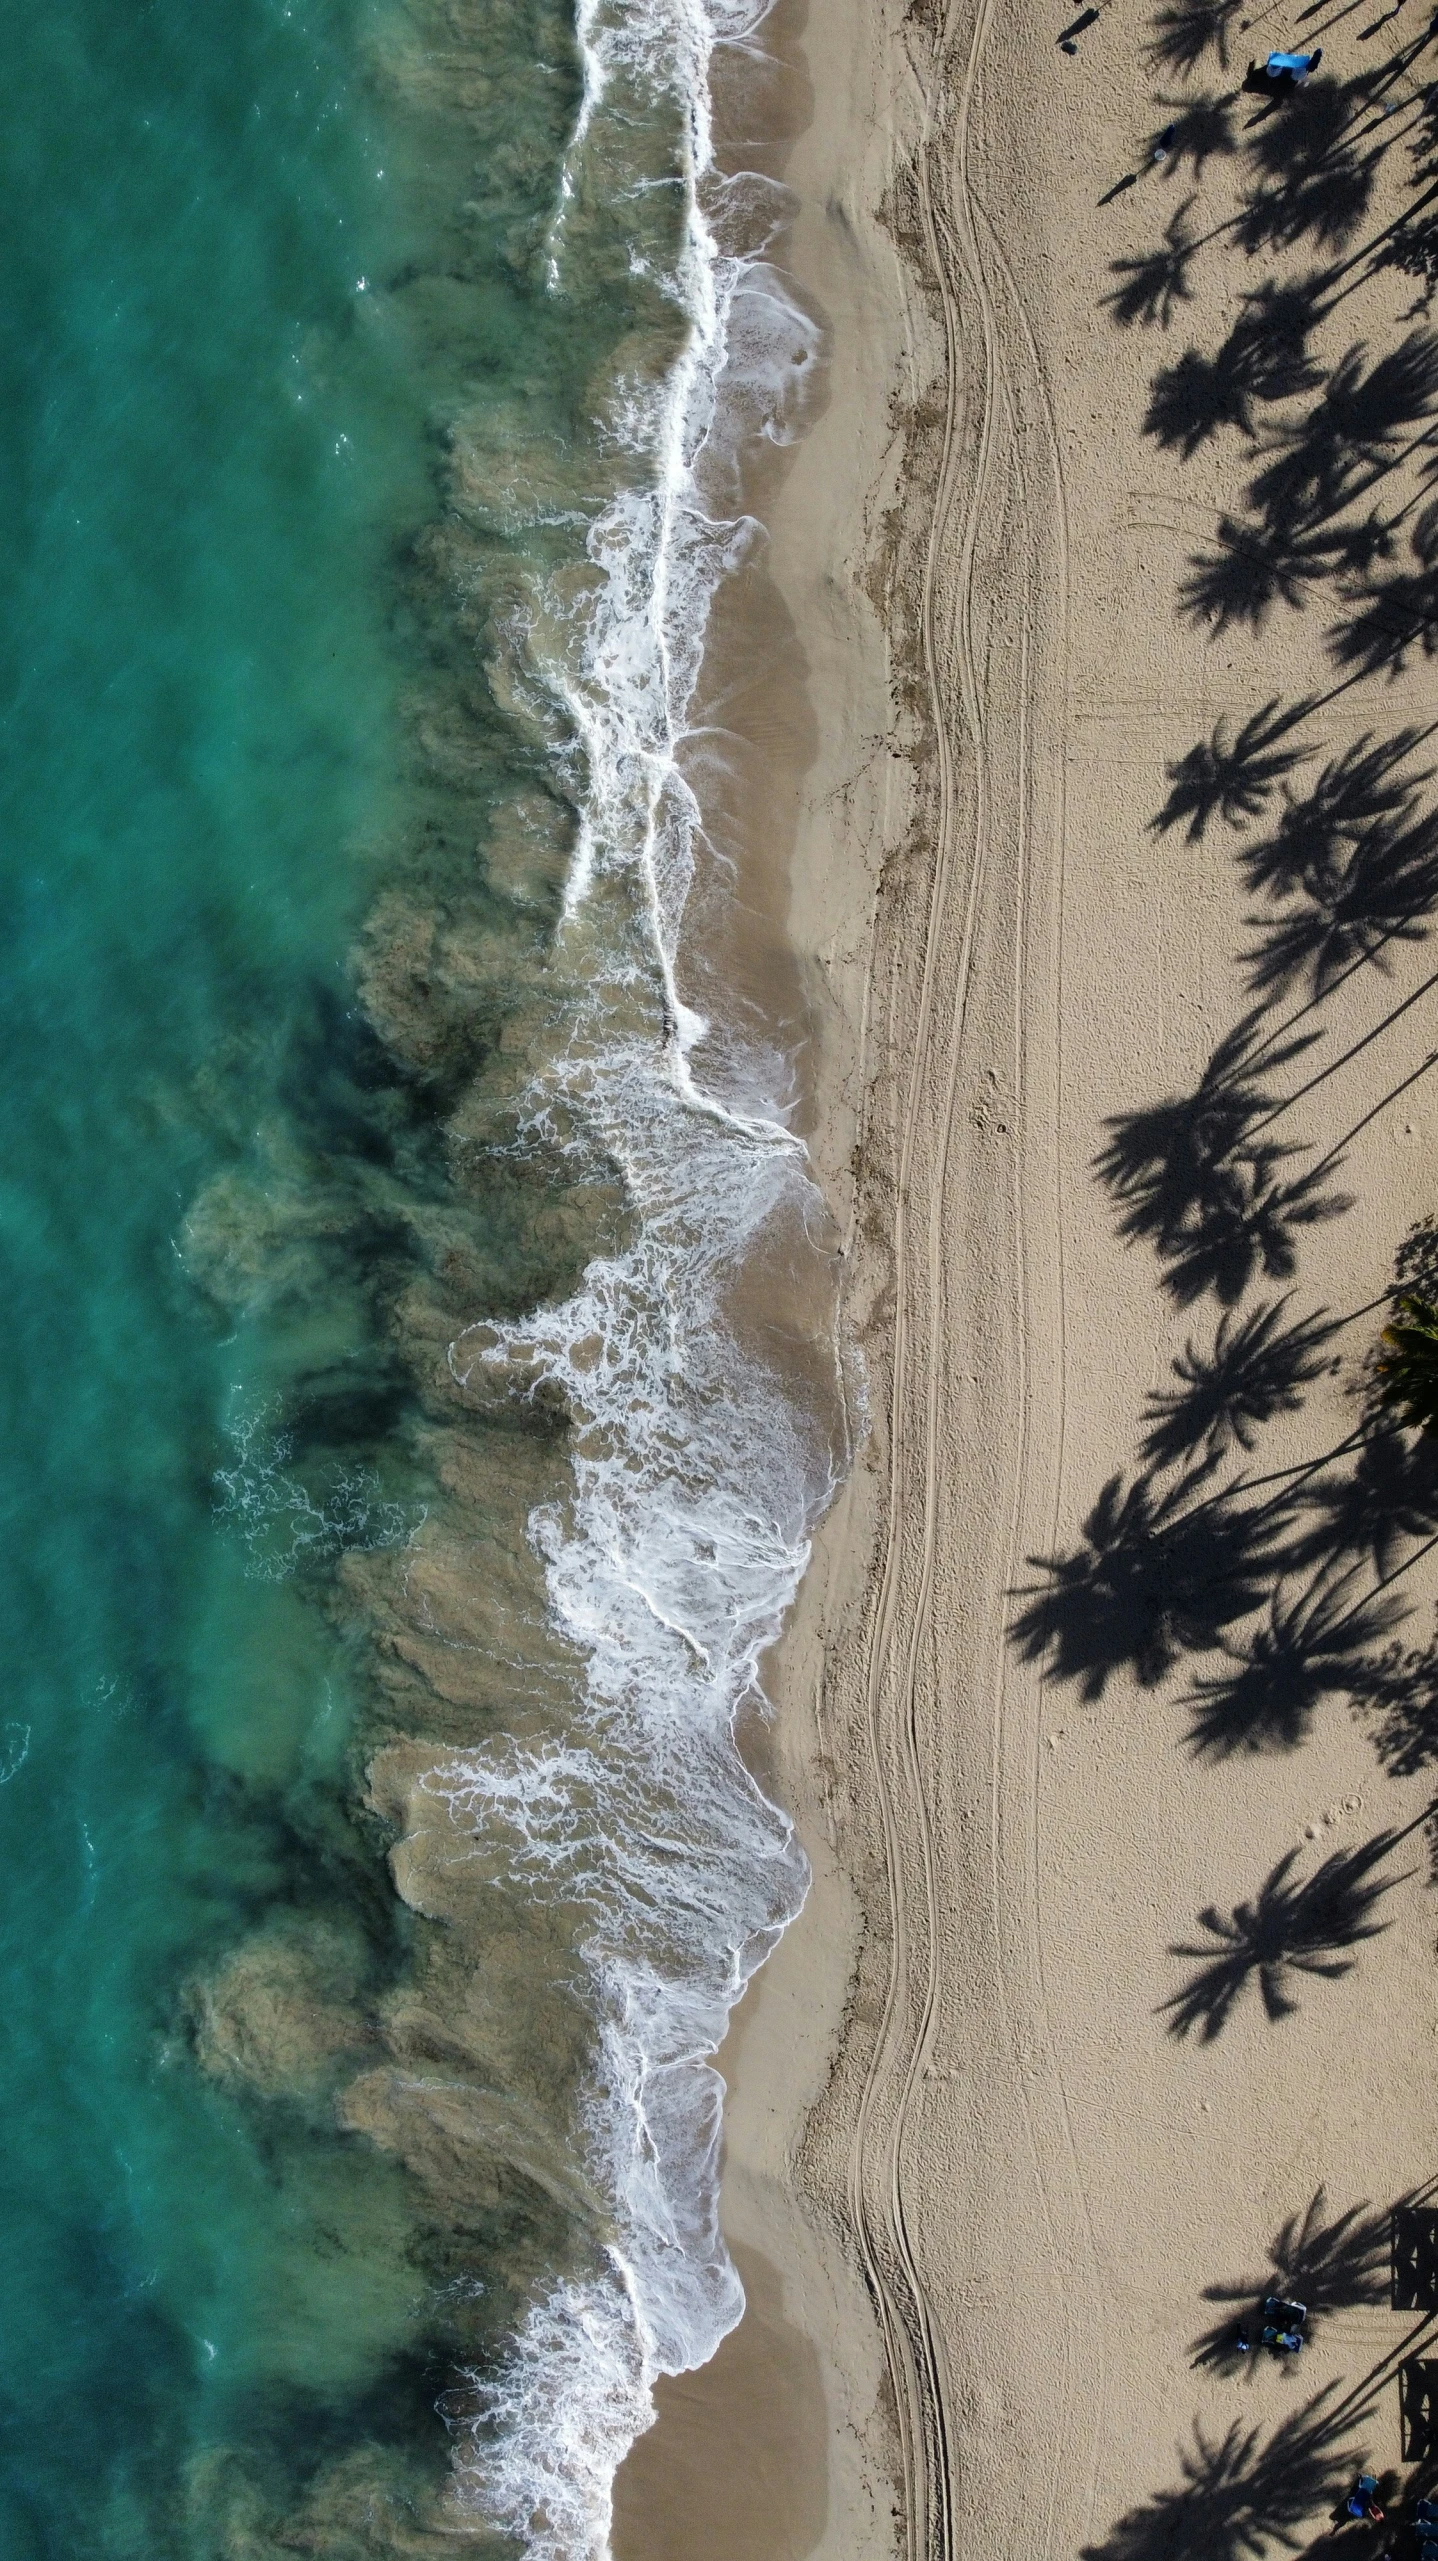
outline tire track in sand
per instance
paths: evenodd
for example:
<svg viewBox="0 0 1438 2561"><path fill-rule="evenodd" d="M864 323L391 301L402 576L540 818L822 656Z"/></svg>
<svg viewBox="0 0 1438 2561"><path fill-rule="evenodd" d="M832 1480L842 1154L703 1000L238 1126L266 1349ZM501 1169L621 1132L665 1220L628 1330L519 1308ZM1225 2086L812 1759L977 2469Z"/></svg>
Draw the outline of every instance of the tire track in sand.
<svg viewBox="0 0 1438 2561"><path fill-rule="evenodd" d="M1010 1000L1018 1110L1026 1111L1026 880L1032 859L1032 785L1028 780L1036 648L1034 505L1024 464L1024 437L987 263L1001 278L1038 393L1040 461L1056 499L1066 692L1067 540L1058 444L1036 343L993 230L982 220L968 177L970 122L994 1L980 0L956 91L948 74L962 7L952 5L926 71L917 160L923 246L944 337L944 432L925 553L918 630L935 740L934 854L909 1071L898 1125L887 1513L864 1694L891 1912L889 1982L848 2159L850 2208L885 2337L899 2424L910 2556L954 2550L957 2443L952 2372L943 2334L928 2301L908 2213L903 2167L939 2020L941 1914L921 1720L922 1662L932 1643L931 1608L941 1513L945 1375L937 1346L979 913L994 852L988 701L976 569L1004 428L1027 529L1021 578L1019 771L1026 779L1015 834L1017 905ZM1026 1809L1018 1894L1005 1883L1001 1650L991 1700L990 1864L996 1989L1017 2053L1025 2009L1037 2018L1044 2054L1050 2053L1039 1912L1037 1700L1031 1703L1020 1801ZM1064 2090L1050 2069L1063 2161L1039 2137L1055 2106L1036 2112L1024 2074L1018 2076L1034 2192L1057 2263L1066 2216L1076 2204L1088 2241L1087 2289L1096 2290L1096 2262ZM1066 2300L1058 2436L1088 2435L1091 2465L1103 2406L1074 2306ZM1025 1428L1030 1398L1022 1183L1014 1166L1016 1360ZM1000 1591L1012 1583L1019 1554L1027 1468L1026 1428L1010 1475ZM889 968L890 1051L902 1019L902 955ZM1025 1938L1017 1969L1004 1945L1006 1923L1017 1905ZM945 574L961 484L966 494L956 574ZM968 749L968 811L961 807L953 726ZM908 1484L921 1404L922 1486ZM1052 2551L1058 2519L1056 2488L1040 2539ZM1058 1412L1062 1410L1062 1283L1058 1276ZM954 278L962 277L972 309L971 344ZM1044 1511L1057 1507L1057 1465ZM926 1180L927 1215L914 1214ZM961 908L956 954L948 939Z"/></svg>
<svg viewBox="0 0 1438 2561"><path fill-rule="evenodd" d="M1028 1682L1023 1831L1026 1865L1021 1898L1029 1988L1055 2103L1059 2144L1043 2180L1050 2231L1073 2227L1055 2200L1076 2211L1083 2233L1087 2308L1081 2321L1073 2316L1072 2290L1066 2289L1065 2357L1067 2393L1063 2438L1071 2449L1086 2435L1083 2492L1067 2522L1058 2514L1059 2474L1054 2470L1039 2556L1074 2547L1091 2528L1103 2442L1106 2395L1105 2283L1101 2256L1064 2074L1055 2060L1044 1946L1041 1758L1044 1701L1038 1681ZM1054 1426L1043 1498L1043 1551L1052 1554L1059 1546L1067 1401L1067 1342L1061 1173L1063 1101L1063 909L1068 709L1071 682L1069 524L1062 451L1047 374L1023 297L990 217L967 186L970 213L981 223L1026 349L1039 408L1043 460L1052 492L1062 681L1052 690L1063 721L1053 762L1055 789L1051 969L1046 1019L1053 1025L1052 1096L1046 1176L1055 1259L1051 1336L1054 1354L1050 1398ZM1015 1150L1013 1196L1021 1306L1019 1333L1024 1436L1014 1483L1004 1588L1014 1588L1024 1557L1025 1474L1038 1472L1030 1434L1029 1351L1034 1332L1027 1306L1032 1270L1020 1153ZM1023 1112L1030 1085L1027 1062L1032 1014L1024 973L1023 923L1016 935L1013 1004L1016 1091ZM1001 1896L999 1757L1004 1693L1002 1681L995 1684L995 1900ZM1026 670L1020 685L1020 771L1032 772L1030 733L1036 704L1034 686ZM1026 2110L1036 2168L1041 2150L1040 2125L1030 2100ZM1032 867L1027 846L1018 868L1021 888L1026 888ZM1024 802L1025 825L1032 820L1032 794ZM1038 520L1031 497L1028 521ZM1026 477L1020 445L1018 471Z"/></svg>

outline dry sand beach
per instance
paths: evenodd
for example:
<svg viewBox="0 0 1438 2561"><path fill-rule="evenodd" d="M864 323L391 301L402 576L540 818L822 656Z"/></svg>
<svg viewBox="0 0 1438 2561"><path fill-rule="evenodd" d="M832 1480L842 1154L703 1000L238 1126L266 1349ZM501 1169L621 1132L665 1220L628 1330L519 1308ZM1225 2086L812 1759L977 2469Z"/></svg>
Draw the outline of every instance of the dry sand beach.
<svg viewBox="0 0 1438 2561"><path fill-rule="evenodd" d="M774 1763L816 1868L810 1903L742 2010L720 2063L730 2084L726 2213L752 2310L710 2369L671 2385L618 2484L620 2559L954 2552L969 2561L1174 2561L1383 2541L1332 2519L1361 2458L1410 2478L1431 2320L1390 2300L1390 2209L1438 2178L1438 1916L1424 1816L1435 1790L1433 1477L1419 1444L1374 1422L1367 1368L1404 1234L1438 1204L1434 997L1432 441L1438 362L1408 251L1438 165L1424 103L1438 53L1412 0L1294 11L1115 0L1097 16L972 0L907 13L815 0L802 36L815 107L788 165L801 202L794 266L833 327L832 397L776 504L773 572L807 655L818 745L801 785L790 917L814 1023L812 1144L846 1235L846 1322L867 1366L868 1440L821 1540L782 1659ZM1278 2282L1314 2307L1309 2346L1291 2366L1227 2348L1239 2312ZM1323 42L1321 79L1273 114L1241 85L1255 51Z"/></svg>

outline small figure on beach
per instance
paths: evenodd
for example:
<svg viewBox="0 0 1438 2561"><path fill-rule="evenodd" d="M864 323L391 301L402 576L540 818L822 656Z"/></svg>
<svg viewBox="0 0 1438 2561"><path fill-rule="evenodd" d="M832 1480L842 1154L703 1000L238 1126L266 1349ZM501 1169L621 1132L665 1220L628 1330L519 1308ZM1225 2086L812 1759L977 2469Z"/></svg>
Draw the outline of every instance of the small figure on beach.
<svg viewBox="0 0 1438 2561"><path fill-rule="evenodd" d="M1378 2477L1362 2472L1346 2502L1346 2512L1351 2516L1374 2524L1383 2522L1383 2510L1377 2503Z"/></svg>
<svg viewBox="0 0 1438 2561"><path fill-rule="evenodd" d="M1306 2305L1283 2298L1267 2297L1263 2302L1257 2322L1241 2324L1237 2338L1238 2351L1247 2354L1264 2347L1277 2356L1295 2356L1304 2346L1304 2332L1308 2315Z"/></svg>
<svg viewBox="0 0 1438 2561"><path fill-rule="evenodd" d="M1176 124L1170 122L1157 137L1152 150L1152 158L1155 163L1163 163L1167 158L1177 130Z"/></svg>
<svg viewBox="0 0 1438 2561"><path fill-rule="evenodd" d="M1321 60L1323 48L1319 47L1307 54L1279 51L1270 52L1263 67L1264 78L1273 86L1299 87L1308 79Z"/></svg>

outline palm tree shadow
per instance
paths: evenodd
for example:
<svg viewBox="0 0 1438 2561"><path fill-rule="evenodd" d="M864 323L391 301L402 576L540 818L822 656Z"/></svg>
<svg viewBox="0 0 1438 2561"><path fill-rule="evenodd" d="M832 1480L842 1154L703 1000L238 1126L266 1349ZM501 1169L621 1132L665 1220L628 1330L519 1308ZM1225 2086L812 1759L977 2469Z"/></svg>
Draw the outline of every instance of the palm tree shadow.
<svg viewBox="0 0 1438 2561"><path fill-rule="evenodd" d="M1435 769L1404 770L1430 732L1408 727L1381 741L1368 732L1322 769L1307 791L1297 795L1284 781L1277 821L1244 847L1239 857L1247 887L1284 909L1275 921L1249 918L1262 934L1249 955L1252 985L1268 990L1307 974L1318 998L1361 959L1386 966L1385 949L1397 941L1421 939L1438 896L1438 816L1418 812L1419 795Z"/></svg>
<svg viewBox="0 0 1438 2561"><path fill-rule="evenodd" d="M1261 1077L1252 1064L1260 1048L1261 1016L1255 1011L1244 1018L1215 1048L1192 1093L1108 1117L1104 1125L1109 1135L1094 1161L1096 1173L1121 1206L1120 1232L1127 1237L1148 1237L1162 1250L1184 1231L1194 1212L1206 1203L1216 1171L1232 1163L1247 1146L1253 1126L1267 1115L1275 1099L1266 1080L1269 1073L1290 1063L1313 1043L1316 1033L1285 1044L1268 1058ZM1272 1163L1291 1150L1263 1151Z"/></svg>
<svg viewBox="0 0 1438 2561"><path fill-rule="evenodd" d="M1425 941L1438 900L1438 812L1425 817L1401 835L1377 828L1353 846L1328 874L1296 894L1278 918L1249 917L1257 936L1244 955L1250 992L1265 997L1293 992L1321 1001L1362 962L1388 974L1398 947Z"/></svg>
<svg viewBox="0 0 1438 2561"><path fill-rule="evenodd" d="M1211 52L1222 68L1228 68L1228 36L1239 16L1242 0L1167 0L1156 16L1148 53L1155 65L1166 71L1187 75Z"/></svg>
<svg viewBox="0 0 1438 2561"><path fill-rule="evenodd" d="M1154 377L1142 430L1166 450L1177 449L1186 461L1225 426L1255 436L1254 405L1286 401L1319 386L1323 378L1310 359L1307 341L1323 315L1320 277L1280 281L1270 280L1243 296L1240 315L1213 357L1189 347L1174 366L1159 368ZM1185 281L1184 299L1190 298L1191 286Z"/></svg>
<svg viewBox="0 0 1438 2561"><path fill-rule="evenodd" d="M1103 301L1121 327L1137 324L1167 328L1178 303L1192 298L1189 270L1200 245L1190 237L1186 223L1194 200L1190 199L1176 211L1165 230L1163 248L1138 258L1112 261L1110 271L1119 281Z"/></svg>
<svg viewBox="0 0 1438 2561"><path fill-rule="evenodd" d="M1180 2480L1122 2517L1101 2544L1085 2546L1080 2561L1257 2561L1277 2543L1294 2548L1306 2523L1331 2506L1360 2459L1358 2449L1339 2443L1348 2423L1333 2406L1333 2385L1267 2434L1236 2419L1221 2438L1210 2439L1196 2420L1190 2449L1180 2449Z"/></svg>
<svg viewBox="0 0 1438 2561"><path fill-rule="evenodd" d="M1438 1765L1438 1643L1437 1639L1422 1649L1406 1650L1396 1644L1369 1667L1357 1699L1361 1715L1370 1720L1370 1739L1383 1766L1394 1778L1405 1778Z"/></svg>
<svg viewBox="0 0 1438 2561"><path fill-rule="evenodd" d="M1327 1350L1336 1329L1323 1313L1284 1326L1282 1322L1292 1295L1262 1303L1239 1322L1229 1311L1221 1317L1211 1351L1202 1351L1190 1340L1170 1365L1178 1386L1149 1392L1141 1454L1152 1467L1164 1467L1194 1455L1217 1460L1235 1447L1250 1451L1260 1428L1282 1414L1296 1411L1302 1404L1302 1388L1338 1366Z"/></svg>
<svg viewBox="0 0 1438 2561"><path fill-rule="evenodd" d="M1208 740L1201 741L1165 769L1171 787L1168 799L1149 825L1160 835L1181 824L1188 844L1198 844L1215 815L1233 829L1241 828L1264 810L1276 786L1314 750L1282 744L1308 715L1306 702L1283 711L1276 697L1245 722L1232 739L1226 722L1220 719Z"/></svg>
<svg viewBox="0 0 1438 2561"><path fill-rule="evenodd" d="M1438 403L1438 339L1419 329L1370 365L1363 343L1353 345L1325 379L1307 370L1306 336L1320 310L1299 288L1284 288L1283 308L1293 307L1282 331L1258 326L1246 353L1243 321L1212 360L1193 350L1154 377L1146 430L1188 455L1223 423L1233 423L1263 445L1267 457L1246 490L1247 514L1222 513L1212 548L1194 555L1180 590L1180 613L1219 634L1235 624L1259 630L1277 603L1298 611L1323 583L1334 584L1351 611L1332 631L1328 645L1339 663L1363 674L1398 669L1413 646L1424 646L1434 604L1430 517L1420 516L1408 536L1417 569L1379 576L1404 516L1349 512L1389 480L1404 459L1425 456L1418 468L1432 472L1425 431ZM1321 394L1305 415L1259 430L1252 417L1253 400L1283 398L1322 379Z"/></svg>
<svg viewBox="0 0 1438 2561"><path fill-rule="evenodd" d="M1416 519L1408 537L1413 566L1355 582L1349 593L1353 611L1335 626L1329 638L1330 651L1338 666L1365 677L1383 673L1393 679L1404 672L1413 651L1430 660L1438 651L1438 503L1425 508Z"/></svg>
<svg viewBox="0 0 1438 2561"><path fill-rule="evenodd" d="M1350 564L1351 550L1345 531L1321 526L1307 530L1298 519L1242 519L1225 512L1220 516L1212 550L1194 554L1179 592L1179 611L1183 618L1205 626L1216 639L1235 626L1260 633L1277 603L1295 612L1305 607L1312 589L1331 579Z"/></svg>
<svg viewBox="0 0 1438 2561"><path fill-rule="evenodd" d="M1169 2033L1182 2040L1197 2030L1205 2044L1220 2036L1249 1981L1255 1981L1268 2019L1276 2025L1299 2006L1289 1989L1291 1977L1301 1974L1334 1981L1351 1971L1355 1960L1346 1952L1390 1925L1372 1917L1379 1902L1402 1878L1373 1875L1406 1833L1386 1829L1352 1852L1331 1854L1310 1878L1296 1882L1291 1875L1300 1854L1295 1847L1279 1860L1253 1900L1240 1903L1227 1915L1210 1904L1198 1916L1209 1942L1174 1944L1170 1954L1200 1961L1188 1982L1159 2006L1169 2015Z"/></svg>
<svg viewBox="0 0 1438 2561"><path fill-rule="evenodd" d="M1193 1093L1107 1118L1107 1140L1093 1162L1096 1173L1118 1202L1120 1236L1151 1241L1164 1265L1162 1284L1181 1306L1210 1291L1226 1306L1232 1306L1259 1271L1275 1282L1290 1279L1296 1269L1298 1235L1306 1227L1342 1214L1349 1197L1323 1189L1323 1174L1342 1162L1335 1153L1310 1174L1282 1180L1279 1169L1298 1149L1257 1135L1275 1116L1278 1101L1266 1081L1306 1052L1317 1032L1261 1041L1262 1014L1247 1015L1216 1047Z"/></svg>
<svg viewBox="0 0 1438 2561"><path fill-rule="evenodd" d="M1202 180L1209 159L1230 159L1239 148L1233 126L1233 108L1238 92L1203 92L1184 99L1165 97L1159 102L1162 108L1173 112L1163 129L1168 171L1187 161L1197 182ZM1154 134L1151 146L1161 138Z"/></svg>
<svg viewBox="0 0 1438 2561"><path fill-rule="evenodd" d="M1043 1664L1046 1679L1076 1681L1085 1700L1100 1699L1110 1677L1126 1664L1143 1687L1157 1686L1186 1650L1211 1650L1228 1626L1257 1609L1283 1558L1277 1539L1283 1516L1271 1507L1261 1515L1235 1502L1231 1493L1200 1495L1211 1471L1204 1465L1161 1494L1151 1476L1142 1476L1126 1489L1120 1476L1112 1477L1084 1522L1080 1545L1064 1554L1028 1559L1045 1577L1015 1594L1026 1603L1011 1624L1010 1636L1022 1660Z"/></svg>
<svg viewBox="0 0 1438 2561"><path fill-rule="evenodd" d="M1381 142L1364 152L1352 140L1354 113L1366 103L1371 84L1365 78L1345 85L1320 75L1285 99L1282 112L1260 121L1248 147L1257 169L1235 225L1235 241L1249 256L1266 249L1290 249L1308 237L1324 250L1337 252L1347 243L1367 212L1385 145Z"/></svg>
<svg viewBox="0 0 1438 2561"><path fill-rule="evenodd" d="M1372 1651L1407 1614L1404 1604L1392 1596L1372 1595L1350 1600L1354 1574L1323 1578L1289 1603L1275 1590L1266 1621L1236 1644L1225 1634L1220 1641L1228 1668L1198 1677L1188 1700L1195 1713L1186 1738L1197 1757L1216 1760L1247 1754L1291 1752L1305 1740L1320 1704L1330 1695L1363 1693L1372 1674Z"/></svg>
<svg viewBox="0 0 1438 2561"><path fill-rule="evenodd" d="M1427 1541L1438 1529L1438 1442L1405 1429L1397 1419L1380 1411L1365 1416L1355 1459L1344 1471L1319 1475L1300 1497L1312 1526L1295 1534L1288 1558L1293 1568L1336 1569L1346 1560L1371 1566L1381 1582L1393 1578L1407 1543Z"/></svg>
<svg viewBox="0 0 1438 2561"><path fill-rule="evenodd" d="M1302 416L1269 429L1264 440L1271 457L1250 485L1249 500L1269 521L1295 514L1309 521L1331 515L1352 502L1396 456L1406 440L1432 417L1438 397L1438 338L1419 328L1369 365L1364 343L1353 344L1330 372L1314 405Z"/></svg>
<svg viewBox="0 0 1438 2561"><path fill-rule="evenodd" d="M1391 2213L1362 2204L1328 2220L1326 2191L1320 2184L1304 2211L1289 2218L1270 2244L1270 2266L1261 2276L1211 2285L1204 2289L1204 2301L1230 2307L1229 2313L1193 2342L1195 2365L1229 2373L1257 2371L1261 2359L1237 2348L1238 2313L1272 2295L1301 2301L1308 2309L1309 2327L1333 2313L1382 2305L1389 2300Z"/></svg>

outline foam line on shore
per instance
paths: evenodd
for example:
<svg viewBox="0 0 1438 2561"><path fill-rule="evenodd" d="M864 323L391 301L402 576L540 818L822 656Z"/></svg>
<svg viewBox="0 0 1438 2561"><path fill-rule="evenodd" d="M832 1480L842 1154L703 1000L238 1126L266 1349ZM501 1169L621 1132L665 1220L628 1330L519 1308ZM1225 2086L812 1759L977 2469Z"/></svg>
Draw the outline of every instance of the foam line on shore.
<svg viewBox="0 0 1438 2561"><path fill-rule="evenodd" d="M579 1031L535 1073L523 1118L585 1162L620 1168L634 1220L625 1248L594 1259L572 1297L525 1320L469 1328L450 1348L460 1385L494 1372L562 1396L572 1421L573 1493L530 1518L553 1614L582 1657L585 1689L569 1740L528 1750L511 1739L443 1756L425 1784L446 1807L457 1856L482 1855L580 1904L601 2061L581 2127L587 2168L610 2211L606 2266L588 2282L566 2279L531 2307L504 2366L477 2386L477 2411L455 2425L464 2500L555 2561L607 2547L613 2473L650 2419L654 2379L704 2363L743 2312L743 2290L717 2226L721 2085L708 2061L748 1980L803 1904L808 1870L788 1819L754 1783L734 1736L807 1562L811 1530L847 1461L841 1414L821 1411L739 1337L727 1313L734 1281L761 1238L783 1226L823 1280L808 1159L777 1104L755 1109L754 1033L724 1024L726 1058L741 1062L744 1108L695 1062L711 1026L681 994L683 933L703 815L679 764L715 590L764 537L739 502L745 452L801 433L821 341L770 257L786 201L771 180L716 173L709 71L717 44L759 48L766 11L716 0L643 0L580 15L585 89L550 240L550 290L565 292L566 218L607 103L630 83L669 94L683 110L685 222L666 290L686 322L680 351L662 380L622 382L612 418L623 481L588 538L596 584L580 605L546 604L557 645L537 670L565 715L578 824L555 963L583 993Z"/></svg>

